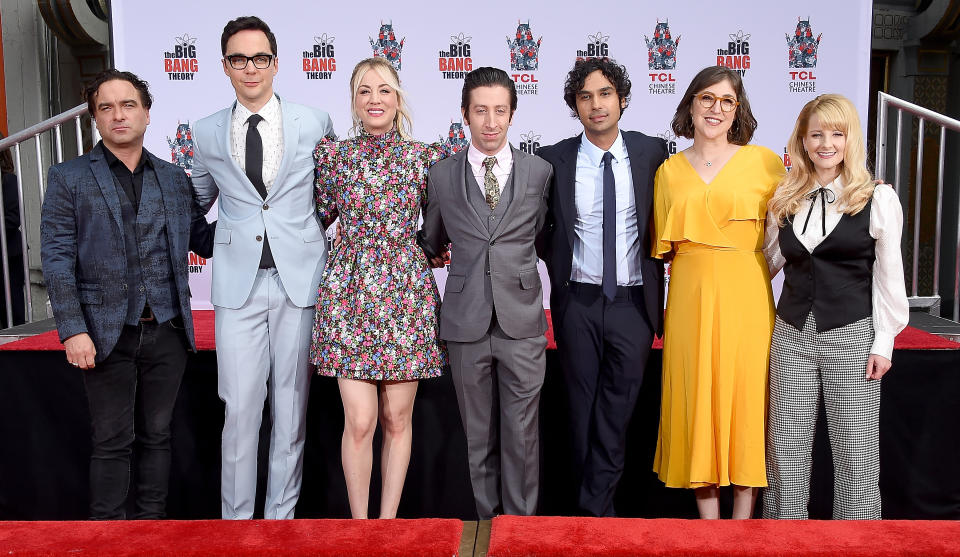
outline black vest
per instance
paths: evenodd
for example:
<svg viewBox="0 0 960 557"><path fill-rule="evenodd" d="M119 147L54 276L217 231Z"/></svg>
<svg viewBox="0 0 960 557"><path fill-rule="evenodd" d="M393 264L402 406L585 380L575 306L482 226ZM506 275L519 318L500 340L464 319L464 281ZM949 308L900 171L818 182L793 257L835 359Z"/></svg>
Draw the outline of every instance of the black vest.
<svg viewBox="0 0 960 557"><path fill-rule="evenodd" d="M180 314L179 302L172 264L170 259L163 199L154 169L148 167L144 169L140 204L138 210L134 210L134 205L115 178L115 182L120 200L125 245L128 306L124 324L134 325L138 323L145 304L149 304L158 322L164 322Z"/></svg>
<svg viewBox="0 0 960 557"><path fill-rule="evenodd" d="M783 289L777 308L777 316L801 331L811 310L815 318L817 331L821 332L850 324L872 314L872 271L875 258L875 241L869 233L872 200L856 215L843 214L833 231L810 253L794 234L792 218L780 228L779 240L781 253L786 260Z"/></svg>

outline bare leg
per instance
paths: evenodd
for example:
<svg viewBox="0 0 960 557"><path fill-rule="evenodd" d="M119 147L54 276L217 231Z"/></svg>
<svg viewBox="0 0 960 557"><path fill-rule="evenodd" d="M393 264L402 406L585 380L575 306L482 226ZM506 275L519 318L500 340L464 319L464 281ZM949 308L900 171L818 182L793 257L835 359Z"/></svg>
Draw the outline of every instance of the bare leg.
<svg viewBox="0 0 960 557"><path fill-rule="evenodd" d="M732 519L748 519L752 518L758 491L758 488L752 487L744 487L734 485L734 501Z"/></svg>
<svg viewBox="0 0 960 557"><path fill-rule="evenodd" d="M699 514L701 519L719 519L719 491L717 486L713 485L694 489Z"/></svg>
<svg viewBox="0 0 960 557"><path fill-rule="evenodd" d="M343 378L339 378L338 382L344 409L344 428L341 447L341 456L352 518L365 520L368 516L369 492L372 463L372 439L376 428L378 400L377 383Z"/></svg>
<svg viewBox="0 0 960 557"><path fill-rule="evenodd" d="M381 459L382 486L380 519L396 518L397 511L410 458L412 437L412 415L415 397L418 385L418 381L382 381L380 388L380 416L383 433L383 443Z"/></svg>

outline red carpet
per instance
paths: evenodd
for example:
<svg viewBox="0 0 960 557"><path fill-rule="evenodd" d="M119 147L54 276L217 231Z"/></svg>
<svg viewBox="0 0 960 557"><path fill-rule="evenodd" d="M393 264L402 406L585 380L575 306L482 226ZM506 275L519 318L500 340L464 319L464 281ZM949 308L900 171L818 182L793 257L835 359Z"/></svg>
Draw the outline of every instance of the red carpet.
<svg viewBox="0 0 960 557"><path fill-rule="evenodd" d="M895 338L895 349L923 350L942 349L955 350L960 348L960 343L953 342L915 328L908 327ZM20 350L31 351L63 350L63 346L58 340L57 331L51 331L18 341L0 345L0 350ZM194 317L196 340L198 350L215 350L215 343L214 310L197 310L193 312ZM550 310L546 310L548 325L546 336L548 340L548 349L555 349L556 345L553 336L553 329L550 317ZM661 338L655 338L653 345L653 349L662 349L662 342Z"/></svg>
<svg viewBox="0 0 960 557"><path fill-rule="evenodd" d="M408 555L450 557L458 552L463 525L459 520L441 519L360 521L346 520L229 521L212 520L194 521L44 522L0 522L0 555L23 556L76 555L83 556L178 556L404 556Z"/></svg>
<svg viewBox="0 0 960 557"><path fill-rule="evenodd" d="M645 555L666 556L692 555L743 556L749 555L873 557L896 556L960 556L960 521L776 521L760 520L738 521L609 519L501 516L493 519L488 557L524 556L535 557L579 555L584 556L624 557Z"/></svg>

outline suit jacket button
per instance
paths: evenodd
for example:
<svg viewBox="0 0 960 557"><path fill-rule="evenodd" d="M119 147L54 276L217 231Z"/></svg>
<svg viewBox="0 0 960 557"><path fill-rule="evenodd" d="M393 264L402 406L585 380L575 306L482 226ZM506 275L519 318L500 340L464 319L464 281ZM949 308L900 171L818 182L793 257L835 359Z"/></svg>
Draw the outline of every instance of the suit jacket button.
<svg viewBox="0 0 960 557"><path fill-rule="evenodd" d="M260 242L263 239L261 235L257 235L256 237L256 241Z"/></svg>
<svg viewBox="0 0 960 557"><path fill-rule="evenodd" d="M145 291L145 286L141 285L139 288L140 293Z"/></svg>
<svg viewBox="0 0 960 557"><path fill-rule="evenodd" d="M488 270L485 271L487 272L485 272L487 276L491 276L491 272L488 268Z"/></svg>
<svg viewBox="0 0 960 557"><path fill-rule="evenodd" d="M564 287L568 287L569 285L569 281L564 281L562 286Z"/></svg>
<svg viewBox="0 0 960 557"><path fill-rule="evenodd" d="M270 208L268 204L264 203L262 207L264 211L265 210L268 210Z"/></svg>

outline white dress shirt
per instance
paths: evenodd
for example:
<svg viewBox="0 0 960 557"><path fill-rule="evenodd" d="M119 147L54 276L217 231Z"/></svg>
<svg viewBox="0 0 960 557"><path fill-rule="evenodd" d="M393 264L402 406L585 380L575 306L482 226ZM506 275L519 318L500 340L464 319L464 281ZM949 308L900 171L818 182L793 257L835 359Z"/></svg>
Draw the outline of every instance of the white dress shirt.
<svg viewBox="0 0 960 557"><path fill-rule="evenodd" d="M497 161L493 166L493 172L497 179L500 190L502 192L509 177L512 167L513 158L510 144L507 142L500 151L492 156L496 157ZM467 158L475 178L480 188L482 194L486 196L485 183L486 168L483 164L483 161L490 156L483 153L471 143L468 148Z"/></svg>
<svg viewBox="0 0 960 557"><path fill-rule="evenodd" d="M876 240L872 287L872 315L875 337L870 353L890 359L892 354L894 339L905 327L909 319L909 305L906 295L900 245L903 220L903 213L897 194L889 185L880 184L875 187L870 212L869 235ZM826 204L825 235L823 221L824 213L819 195L814 203L805 232L803 228L812 204L808 196L802 201L798 212L793 219L793 232L810 253L834 230L842 216L838 202ZM765 253L772 278L786 263L779 248L777 223L768 213L766 226ZM840 177L826 187L838 199L843 187ZM817 184L810 193L820 188Z"/></svg>
<svg viewBox="0 0 960 557"><path fill-rule="evenodd" d="M592 144L584 133L578 150L575 183L575 200L576 214L574 226L573 257L570 279L579 282L602 285L603 270L603 150ZM615 181L616 195L616 250L617 286L642 285L640 264L642 256L637 227L635 196L629 159L622 136L619 132L609 151L613 157L611 164Z"/></svg>
<svg viewBox="0 0 960 557"><path fill-rule="evenodd" d="M263 155L262 178L267 192L269 192L275 180L282 159L283 151L282 113L278 97L274 94L263 107L257 112L263 119L256 128L260 134L263 147ZM241 169L245 171L246 135L248 126L247 119L254 113L237 101L234 109L231 124L231 152L234 159Z"/></svg>

